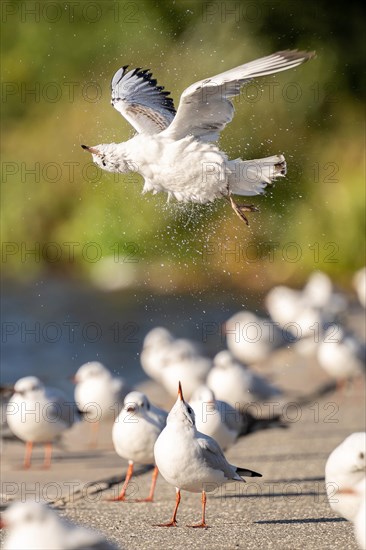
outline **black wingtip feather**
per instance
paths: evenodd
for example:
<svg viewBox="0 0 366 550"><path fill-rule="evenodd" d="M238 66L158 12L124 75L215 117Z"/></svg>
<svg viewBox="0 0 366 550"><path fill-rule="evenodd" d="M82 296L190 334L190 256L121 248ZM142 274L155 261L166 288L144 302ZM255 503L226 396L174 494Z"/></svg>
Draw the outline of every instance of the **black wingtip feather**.
<svg viewBox="0 0 366 550"><path fill-rule="evenodd" d="M137 76L141 78L145 81L151 86L155 88L163 97L164 95L163 103L164 107L168 110L174 114L176 113L176 109L175 109L173 100L170 96L171 91L165 90L164 86L157 85L157 81L152 75L150 69L143 69L139 67L133 70L133 76ZM121 76L125 76L126 72L128 65L122 68L124 69L124 74Z"/></svg>

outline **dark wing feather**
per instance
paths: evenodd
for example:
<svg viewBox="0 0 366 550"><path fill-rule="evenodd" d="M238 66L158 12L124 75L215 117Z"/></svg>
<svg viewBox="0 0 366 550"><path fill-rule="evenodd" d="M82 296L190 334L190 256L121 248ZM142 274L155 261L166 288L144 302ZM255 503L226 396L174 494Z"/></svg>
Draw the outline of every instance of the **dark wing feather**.
<svg viewBox="0 0 366 550"><path fill-rule="evenodd" d="M157 81L152 78L151 72L147 69L137 68L128 72L128 66L124 66L117 71L114 76L111 83L112 96L111 103L139 133L152 134L159 133L170 125L175 115L175 111L173 99L169 96L170 92L164 90L164 87L157 85Z"/></svg>

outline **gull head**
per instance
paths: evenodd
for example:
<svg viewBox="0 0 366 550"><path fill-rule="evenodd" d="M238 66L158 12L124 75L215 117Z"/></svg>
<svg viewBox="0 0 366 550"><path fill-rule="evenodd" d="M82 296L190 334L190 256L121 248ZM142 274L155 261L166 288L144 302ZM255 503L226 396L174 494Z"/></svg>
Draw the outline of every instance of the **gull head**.
<svg viewBox="0 0 366 550"><path fill-rule="evenodd" d="M124 401L124 405L123 410L128 413L137 415L141 415L143 416L146 412L150 410L150 403L146 395L141 392L133 391L126 395Z"/></svg>
<svg viewBox="0 0 366 550"><path fill-rule="evenodd" d="M220 352L215 356L213 361L214 367L218 367L224 369L230 368L234 362L234 358L231 352L227 350L224 350Z"/></svg>
<svg viewBox="0 0 366 550"><path fill-rule="evenodd" d="M74 383L80 383L91 380L96 380L104 378L111 378L111 374L109 370L101 363L96 361L92 361L84 364L80 366L73 378Z"/></svg>
<svg viewBox="0 0 366 550"><path fill-rule="evenodd" d="M146 334L143 344L144 348L150 347L154 347L158 348L166 344L170 344L174 340L174 336L170 332L169 330L163 327L155 327Z"/></svg>
<svg viewBox="0 0 366 550"><path fill-rule="evenodd" d="M45 388L43 384L36 376L27 376L29 377L24 377L20 379L15 383L14 388L14 393L23 397L25 397L29 394L35 392L41 391Z"/></svg>
<svg viewBox="0 0 366 550"><path fill-rule="evenodd" d="M174 424L187 430L190 430L195 427L195 414L192 408L184 400L182 387L179 381L178 388L178 397L176 402L170 412L167 419L167 424Z"/></svg>
<svg viewBox="0 0 366 550"><path fill-rule="evenodd" d="M94 146L81 145L82 148L92 154L92 159L95 164L103 170L111 172L126 173L133 171L137 171L137 167L124 156L123 143L120 144L112 143L110 144L101 144Z"/></svg>
<svg viewBox="0 0 366 550"><path fill-rule="evenodd" d="M211 404L215 404L215 397L214 393L208 386L202 385L197 388L193 394L191 400L192 403L198 401L196 402Z"/></svg>

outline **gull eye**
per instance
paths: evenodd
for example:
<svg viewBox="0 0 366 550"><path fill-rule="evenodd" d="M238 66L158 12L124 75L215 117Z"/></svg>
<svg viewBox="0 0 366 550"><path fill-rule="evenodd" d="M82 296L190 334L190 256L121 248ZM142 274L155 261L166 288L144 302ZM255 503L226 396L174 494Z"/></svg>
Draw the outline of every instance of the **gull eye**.
<svg viewBox="0 0 366 550"><path fill-rule="evenodd" d="M105 168L106 164L106 163L104 159L102 159L102 164Z"/></svg>
<svg viewBox="0 0 366 550"><path fill-rule="evenodd" d="M361 452L359 453L359 457L362 461L363 460L365 455L363 454L365 453Z"/></svg>
<svg viewBox="0 0 366 550"><path fill-rule="evenodd" d="M187 408L189 414L192 414L193 412L192 408L189 406Z"/></svg>

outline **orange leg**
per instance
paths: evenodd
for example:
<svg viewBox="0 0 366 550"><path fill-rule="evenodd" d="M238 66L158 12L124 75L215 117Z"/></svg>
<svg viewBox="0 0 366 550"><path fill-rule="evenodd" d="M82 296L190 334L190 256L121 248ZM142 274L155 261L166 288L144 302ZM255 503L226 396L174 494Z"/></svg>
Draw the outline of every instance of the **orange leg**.
<svg viewBox="0 0 366 550"><path fill-rule="evenodd" d="M90 448L96 449L95 448L97 447L100 424L99 421L97 421L91 423L91 435Z"/></svg>
<svg viewBox="0 0 366 550"><path fill-rule="evenodd" d="M45 449L43 467L45 469L49 469L51 465L52 457L52 443L49 442L45 444Z"/></svg>
<svg viewBox="0 0 366 550"><path fill-rule="evenodd" d="M206 501L207 499L205 491L203 489L202 494L201 500L202 504L202 518L201 523L192 525L188 525L188 527L197 528L208 528L208 526L205 521L205 517Z"/></svg>
<svg viewBox="0 0 366 550"><path fill-rule="evenodd" d="M106 500L111 501L126 501L125 496L128 484L133 474L133 462L129 462L128 468L125 480L120 494L116 497L106 499Z"/></svg>
<svg viewBox="0 0 366 550"><path fill-rule="evenodd" d="M134 502L152 502L153 500L154 492L159 472L157 467L156 465L153 471L151 485L149 494L147 498L143 499L135 499Z"/></svg>
<svg viewBox="0 0 366 550"><path fill-rule="evenodd" d="M163 524L159 524L155 526L164 527L173 527L177 526L177 523L176 518L177 512L180 502L181 498L180 491L177 487L176 492L176 499L175 506L172 518L170 522Z"/></svg>
<svg viewBox="0 0 366 550"><path fill-rule="evenodd" d="M31 442L27 441L26 443L24 460L23 465L24 469L29 469L31 465L31 461L33 446L33 442Z"/></svg>

